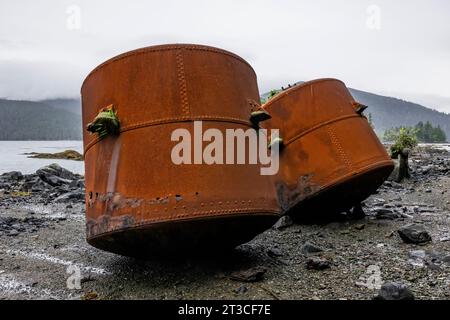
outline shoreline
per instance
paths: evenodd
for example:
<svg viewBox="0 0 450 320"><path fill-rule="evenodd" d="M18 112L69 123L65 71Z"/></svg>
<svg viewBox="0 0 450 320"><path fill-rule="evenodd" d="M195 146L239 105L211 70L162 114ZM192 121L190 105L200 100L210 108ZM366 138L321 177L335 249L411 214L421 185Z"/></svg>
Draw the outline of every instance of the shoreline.
<svg viewBox="0 0 450 320"><path fill-rule="evenodd" d="M393 281L404 284L414 295L416 299L450 299L450 152L427 146L418 149L410 158L412 178L401 183L388 181L363 204L364 218L356 220L343 214L323 224L294 224L284 217L273 227L230 252L215 252L212 256L194 257L170 257L145 261L120 256L98 250L88 245L85 240L84 176L66 172L63 168L37 174L0 176L0 299L84 299L93 297L99 299L354 299L373 299L379 291L371 285L374 274L379 276L381 283ZM432 240L422 243L406 243L398 231L411 224L423 227ZM82 274L81 289L68 289L66 285L68 277L67 268L73 264L79 266ZM246 277L253 272L256 276L250 282Z"/></svg>

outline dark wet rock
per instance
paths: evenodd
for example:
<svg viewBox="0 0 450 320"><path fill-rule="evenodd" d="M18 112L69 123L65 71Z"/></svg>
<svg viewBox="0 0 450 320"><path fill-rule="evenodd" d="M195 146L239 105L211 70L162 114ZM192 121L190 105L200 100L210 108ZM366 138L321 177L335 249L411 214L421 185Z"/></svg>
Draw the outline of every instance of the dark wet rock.
<svg viewBox="0 0 450 320"><path fill-rule="evenodd" d="M89 275L85 276L82 277L80 281L82 285L83 284L89 282L97 281L96 280L95 276L94 278L90 273Z"/></svg>
<svg viewBox="0 0 450 320"><path fill-rule="evenodd" d="M383 183L383 186L388 187L392 187L392 185L391 181L387 180Z"/></svg>
<svg viewBox="0 0 450 320"><path fill-rule="evenodd" d="M0 235L3 234L9 236L17 236L23 232L35 232L39 228L48 226L48 221L40 218L30 217L29 216L22 219L10 217L0 217Z"/></svg>
<svg viewBox="0 0 450 320"><path fill-rule="evenodd" d="M248 291L248 288L246 286L242 285L243 286L240 286L237 288L233 290L236 294L242 294Z"/></svg>
<svg viewBox="0 0 450 320"><path fill-rule="evenodd" d="M36 173L41 179L52 186L59 186L65 184L70 184L72 180L76 179L78 177L74 173L62 167L57 164L51 164L51 165L43 167L37 170Z"/></svg>
<svg viewBox="0 0 450 320"><path fill-rule="evenodd" d="M426 257L426 254L424 250L413 250L409 252L409 262L411 265L420 267L424 266L424 261Z"/></svg>
<svg viewBox="0 0 450 320"><path fill-rule="evenodd" d="M21 172L17 171L10 171L12 172L8 172L1 175L0 178L3 180L7 180L18 181L22 179L23 179L23 175Z"/></svg>
<svg viewBox="0 0 450 320"><path fill-rule="evenodd" d="M77 179L79 175L76 175L70 171L62 167L55 163L46 166L39 169L35 172L39 175L42 174L48 174L57 176L65 179L72 180Z"/></svg>
<svg viewBox="0 0 450 320"><path fill-rule="evenodd" d="M382 300L413 300L415 299L414 295L407 287L407 286L401 283L395 282L387 282L382 285L380 290L378 294L375 299Z"/></svg>
<svg viewBox="0 0 450 320"><path fill-rule="evenodd" d="M351 209L350 214L350 216L354 219L361 219L365 217L366 215L363 209L361 204L357 204Z"/></svg>
<svg viewBox="0 0 450 320"><path fill-rule="evenodd" d="M382 198L375 198L372 200L375 205L384 205L386 202L386 200Z"/></svg>
<svg viewBox="0 0 450 320"><path fill-rule="evenodd" d="M442 262L448 265L450 265L450 255L447 255L442 258Z"/></svg>
<svg viewBox="0 0 450 320"><path fill-rule="evenodd" d="M23 191L28 191L37 192L44 191L47 187L48 189L49 185L36 175L30 175L25 177L24 181L23 181L20 189Z"/></svg>
<svg viewBox="0 0 450 320"><path fill-rule="evenodd" d="M81 189L85 188L85 186L84 179L75 179L77 180L72 180L69 185L70 188L83 188Z"/></svg>
<svg viewBox="0 0 450 320"><path fill-rule="evenodd" d="M306 268L308 269L319 270L323 270L327 269L331 267L331 263L327 260L323 258L313 257L309 258L308 258L306 262Z"/></svg>
<svg viewBox="0 0 450 320"><path fill-rule="evenodd" d="M384 208L376 208L374 209L375 213L375 217L378 219L386 219L393 220L399 217L398 216L392 209Z"/></svg>
<svg viewBox="0 0 450 320"><path fill-rule="evenodd" d="M401 238L405 243L420 244L432 241L432 238L422 225L418 224L409 224L399 229L398 232Z"/></svg>
<svg viewBox="0 0 450 320"><path fill-rule="evenodd" d="M268 270L264 267L256 267L245 270L242 270L234 272L230 275L230 279L235 281L250 282L257 282L262 280L264 275L267 271Z"/></svg>
<svg viewBox="0 0 450 320"><path fill-rule="evenodd" d="M288 227L293 225L293 220L288 216L286 215L282 217L274 224L273 229L281 230Z"/></svg>
<svg viewBox="0 0 450 320"><path fill-rule="evenodd" d="M51 175L40 175L41 179L52 186L59 186L64 184L68 184L71 182L70 180L61 178L57 176Z"/></svg>
<svg viewBox="0 0 450 320"><path fill-rule="evenodd" d="M365 224L357 224L353 226L355 227L354 228L357 230L363 230L365 228Z"/></svg>
<svg viewBox="0 0 450 320"><path fill-rule="evenodd" d="M268 248L267 255L270 257L275 258L273 257L278 257L283 256L283 252L280 249L276 248L270 248L269 250Z"/></svg>
<svg viewBox="0 0 450 320"><path fill-rule="evenodd" d="M17 236L19 235L19 231L18 231L14 229L11 230L6 234L11 237L13 236Z"/></svg>
<svg viewBox="0 0 450 320"><path fill-rule="evenodd" d="M311 254L322 252L323 250L322 248L312 243L308 242L307 242L302 246L301 251L302 253L306 255Z"/></svg>
<svg viewBox="0 0 450 320"><path fill-rule="evenodd" d="M54 201L57 202L62 202L77 201L82 200L85 198L85 194L83 191L79 190L75 191L69 192L62 194L63 195L57 197Z"/></svg>

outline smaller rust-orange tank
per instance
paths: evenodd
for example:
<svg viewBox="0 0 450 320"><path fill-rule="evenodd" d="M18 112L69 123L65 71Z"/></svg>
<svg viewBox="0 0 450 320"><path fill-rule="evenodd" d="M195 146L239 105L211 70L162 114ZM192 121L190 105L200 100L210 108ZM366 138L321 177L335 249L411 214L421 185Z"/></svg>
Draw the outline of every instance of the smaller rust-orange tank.
<svg viewBox="0 0 450 320"><path fill-rule="evenodd" d="M280 169L275 179L277 193L283 211L298 219L308 219L324 215L346 211L366 198L380 186L392 171L394 164L368 122L362 113L366 107L356 102L343 82L335 79L320 79L297 85L277 95L263 105L263 109L271 115L271 119L264 122L262 127L279 128L282 141L280 156Z"/></svg>
<svg viewBox="0 0 450 320"><path fill-rule="evenodd" d="M99 135L84 131L84 150L85 158L87 241L97 248L129 256L145 256L155 253L182 253L200 249L218 252L222 249L231 248L249 240L272 225L279 217L280 210L272 180L260 175L260 165L232 164L175 164L171 157L172 151L177 142L172 141L172 135L178 128L190 134L193 144L196 137L194 121L202 121L204 130L212 128L225 134L227 129L254 130L250 118L259 98L255 72L246 61L234 54L220 49L206 46L173 44L149 47L129 52L108 60L89 74L82 87L83 125Z"/></svg>

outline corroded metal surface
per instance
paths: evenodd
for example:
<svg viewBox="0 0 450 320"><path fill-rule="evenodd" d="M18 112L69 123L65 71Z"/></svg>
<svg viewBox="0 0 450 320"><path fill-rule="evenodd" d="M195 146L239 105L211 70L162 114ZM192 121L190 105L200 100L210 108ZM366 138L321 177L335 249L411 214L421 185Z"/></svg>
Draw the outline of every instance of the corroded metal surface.
<svg viewBox="0 0 450 320"><path fill-rule="evenodd" d="M262 108L271 115L271 119L263 123L263 127L279 128L284 147L280 154L280 169L275 182L282 209L297 218L346 210L367 197L379 187L392 171L394 164L362 113L365 107L354 100L343 82L333 79L321 79L295 86L279 94L267 102Z"/></svg>
<svg viewBox="0 0 450 320"><path fill-rule="evenodd" d="M216 48L194 45L163 45L136 50L116 57L102 64L91 72L82 86L83 125L90 123L103 108L112 105L120 122L120 134L108 136L102 140L85 130L84 135L87 218L87 239L90 244L102 249L127 255L142 255L156 251L207 248L212 246L231 247L249 240L273 224L280 212L272 180L259 174L260 165L175 165L171 160L171 150L175 143L171 141L171 134L175 129L184 128L193 134L193 120L202 120L204 129L216 128L223 132L229 128L251 129L250 115L258 105L259 97L255 72L243 59L233 54Z"/></svg>

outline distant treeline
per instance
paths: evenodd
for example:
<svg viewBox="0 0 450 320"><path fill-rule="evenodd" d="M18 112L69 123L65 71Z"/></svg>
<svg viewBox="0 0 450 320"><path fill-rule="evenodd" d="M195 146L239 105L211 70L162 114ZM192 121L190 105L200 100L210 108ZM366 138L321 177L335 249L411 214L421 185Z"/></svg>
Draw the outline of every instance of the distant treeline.
<svg viewBox="0 0 450 320"><path fill-rule="evenodd" d="M73 113L65 110L56 108L48 104L41 102L17 101L0 99L0 140L80 140L82 131L81 117L80 114Z"/></svg>
<svg viewBox="0 0 450 320"><path fill-rule="evenodd" d="M405 129L416 137L419 142L428 143L442 143L448 141L445 133L440 126L441 125L433 126L428 120L425 124L421 121L412 127L407 127L405 126L401 127L397 127L385 130L383 137L383 141L394 141L398 135L401 128Z"/></svg>

